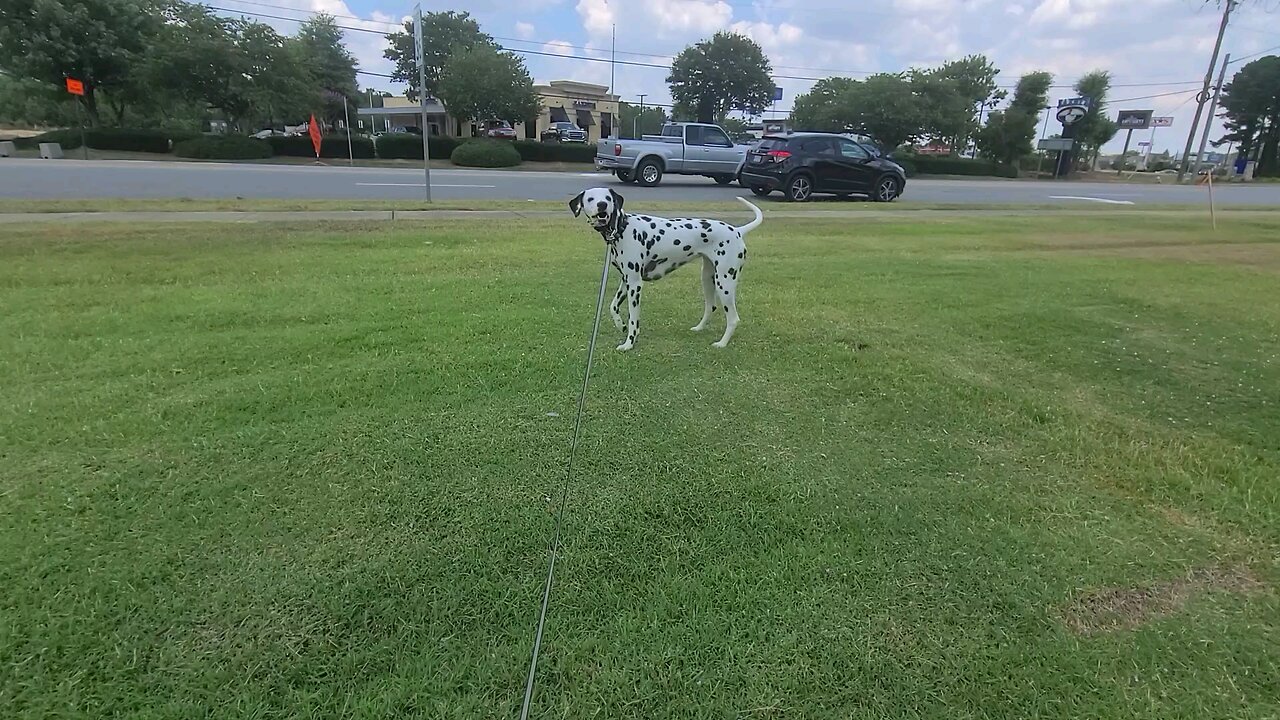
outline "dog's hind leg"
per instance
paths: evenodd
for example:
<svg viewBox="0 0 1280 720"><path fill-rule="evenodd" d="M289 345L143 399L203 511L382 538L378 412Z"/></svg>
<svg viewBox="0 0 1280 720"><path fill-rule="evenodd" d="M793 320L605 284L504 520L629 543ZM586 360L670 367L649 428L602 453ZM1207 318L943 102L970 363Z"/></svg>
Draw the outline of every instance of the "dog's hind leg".
<svg viewBox="0 0 1280 720"><path fill-rule="evenodd" d="M739 322L739 315L736 308L736 291L741 265L731 265L715 275L717 297L726 310L726 326L725 331L721 339L712 345L719 348L723 348L727 346Z"/></svg>
<svg viewBox="0 0 1280 720"><path fill-rule="evenodd" d="M713 262L710 258L703 257L702 266L702 286L704 301L704 314L698 324L690 329L694 332L700 332L705 329L717 305L715 278L715 270Z"/></svg>

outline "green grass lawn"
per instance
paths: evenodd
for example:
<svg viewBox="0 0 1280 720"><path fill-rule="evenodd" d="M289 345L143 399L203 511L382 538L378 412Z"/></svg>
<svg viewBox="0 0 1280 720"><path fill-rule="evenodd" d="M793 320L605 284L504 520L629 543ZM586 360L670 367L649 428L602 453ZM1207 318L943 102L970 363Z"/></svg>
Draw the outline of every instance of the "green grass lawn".
<svg viewBox="0 0 1280 720"><path fill-rule="evenodd" d="M738 303L744 320L727 351L709 347L723 327L689 333L702 311L697 273L687 268L648 288L638 348L622 355L606 315L534 701L537 718L1275 718L1280 711L1280 485L1280 215L1227 216L1216 235L1200 217L1096 214L902 219L775 218L753 234ZM603 248L584 225L564 219L376 224L3 226L0 240L0 707L13 718L512 718L520 702L581 370Z"/></svg>

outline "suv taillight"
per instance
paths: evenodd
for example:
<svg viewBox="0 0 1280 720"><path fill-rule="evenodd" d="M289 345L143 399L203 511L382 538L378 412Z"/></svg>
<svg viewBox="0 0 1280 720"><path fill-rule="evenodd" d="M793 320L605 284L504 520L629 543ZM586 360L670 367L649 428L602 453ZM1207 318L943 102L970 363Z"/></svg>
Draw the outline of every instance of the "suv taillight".
<svg viewBox="0 0 1280 720"><path fill-rule="evenodd" d="M613 148L613 152L615 156L621 156L622 152L622 146L619 144L615 144Z"/></svg>
<svg viewBox="0 0 1280 720"><path fill-rule="evenodd" d="M769 150L766 154L770 161L776 163L781 163L792 155L789 151L783 150Z"/></svg>

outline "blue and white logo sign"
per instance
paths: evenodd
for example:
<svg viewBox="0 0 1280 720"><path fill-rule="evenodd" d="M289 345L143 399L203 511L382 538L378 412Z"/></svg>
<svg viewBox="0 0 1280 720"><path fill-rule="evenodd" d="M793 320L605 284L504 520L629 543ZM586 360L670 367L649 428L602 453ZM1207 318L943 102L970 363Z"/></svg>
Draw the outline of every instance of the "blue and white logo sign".
<svg viewBox="0 0 1280 720"><path fill-rule="evenodd" d="M1056 117L1063 125L1070 125L1077 122L1087 114L1093 101L1088 97L1076 97L1059 100Z"/></svg>

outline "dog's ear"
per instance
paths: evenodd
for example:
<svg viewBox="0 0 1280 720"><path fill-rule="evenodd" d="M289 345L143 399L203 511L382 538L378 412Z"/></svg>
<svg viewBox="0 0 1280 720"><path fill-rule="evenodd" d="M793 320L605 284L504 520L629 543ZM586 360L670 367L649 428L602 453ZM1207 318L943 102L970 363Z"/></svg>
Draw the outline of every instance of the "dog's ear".
<svg viewBox="0 0 1280 720"><path fill-rule="evenodd" d="M583 203L584 192L580 193L569 201L568 206L575 217L579 216L581 212Z"/></svg>
<svg viewBox="0 0 1280 720"><path fill-rule="evenodd" d="M615 215L621 216L623 211L624 197L612 189L609 190L612 197L614 204Z"/></svg>

